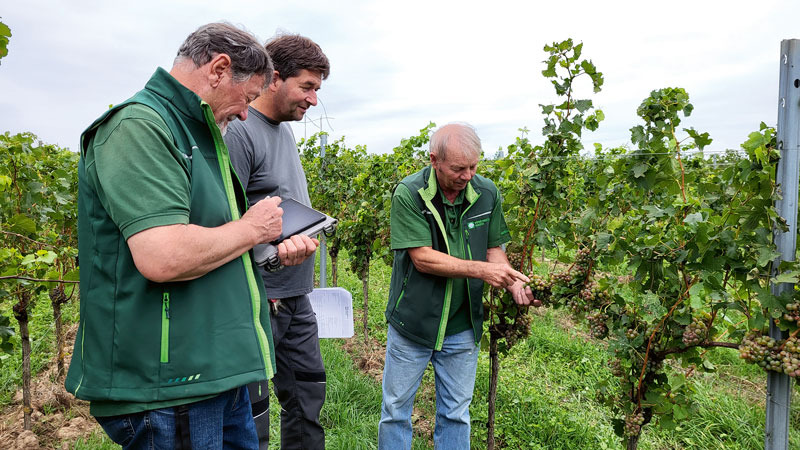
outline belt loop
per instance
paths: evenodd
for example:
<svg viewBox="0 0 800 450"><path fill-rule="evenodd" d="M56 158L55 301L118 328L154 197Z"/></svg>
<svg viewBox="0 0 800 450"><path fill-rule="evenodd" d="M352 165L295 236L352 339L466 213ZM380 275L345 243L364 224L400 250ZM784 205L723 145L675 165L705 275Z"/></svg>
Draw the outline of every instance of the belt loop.
<svg viewBox="0 0 800 450"><path fill-rule="evenodd" d="M186 404L177 406L174 408L176 415L176 432L177 450L192 450L192 447L190 434L189 411L189 405Z"/></svg>

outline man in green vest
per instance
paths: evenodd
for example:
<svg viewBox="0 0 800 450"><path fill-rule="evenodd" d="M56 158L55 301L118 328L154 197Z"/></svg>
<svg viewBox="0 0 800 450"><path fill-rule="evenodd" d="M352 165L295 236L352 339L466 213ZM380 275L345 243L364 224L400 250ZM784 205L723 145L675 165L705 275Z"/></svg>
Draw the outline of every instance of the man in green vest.
<svg viewBox="0 0 800 450"><path fill-rule="evenodd" d="M429 361L434 366L436 393L436 418L433 444L438 450L470 448L470 429L469 406L472 398L483 319L482 293L485 283L508 290L519 305L530 305L534 294L524 285L529 279L511 267L502 246L511 239L503 216L501 196L493 182L475 173L481 152L480 141L472 126L455 123L443 126L432 135L430 143L430 166L402 180L393 193L391 211L391 246L395 252L386 317L389 324L383 382L383 401L379 432L379 449L411 449L411 416L414 397Z"/></svg>
<svg viewBox="0 0 800 450"><path fill-rule="evenodd" d="M82 134L79 168L79 259L81 267L80 323L65 387L77 397L90 401L91 412L110 437L126 449L163 448L258 448L246 384L271 377L276 371L267 299L250 251L253 246L271 241L280 235L282 222L278 198L264 199L248 209L246 196L232 168L222 136L230 120L247 118L247 106L271 80L272 62L262 45L250 34L223 22L201 26L184 41L169 72L159 67L141 92L105 113ZM295 236L278 246L283 264L298 264L315 251L317 242L304 236Z"/></svg>

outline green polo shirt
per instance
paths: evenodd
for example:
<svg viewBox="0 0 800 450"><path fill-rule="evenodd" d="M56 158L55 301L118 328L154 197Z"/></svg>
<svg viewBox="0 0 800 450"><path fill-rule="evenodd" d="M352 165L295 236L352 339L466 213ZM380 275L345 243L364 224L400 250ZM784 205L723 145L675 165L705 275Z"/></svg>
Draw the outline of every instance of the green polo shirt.
<svg viewBox="0 0 800 450"><path fill-rule="evenodd" d="M391 244L393 250L418 247L433 246L429 227L423 216L417 211L411 192L403 183L396 188L392 212ZM449 202L439 188L439 194L443 200L445 215L442 219L446 230L446 236L451 256L461 259L468 259L465 253L465 243L461 234L461 216L462 206L465 200L465 191L461 191L454 202ZM445 335L453 335L471 328L471 320L468 307L466 278L453 278L451 301ZM508 235L502 215L502 208L498 205L493 211L489 219L488 243L498 246L507 240Z"/></svg>

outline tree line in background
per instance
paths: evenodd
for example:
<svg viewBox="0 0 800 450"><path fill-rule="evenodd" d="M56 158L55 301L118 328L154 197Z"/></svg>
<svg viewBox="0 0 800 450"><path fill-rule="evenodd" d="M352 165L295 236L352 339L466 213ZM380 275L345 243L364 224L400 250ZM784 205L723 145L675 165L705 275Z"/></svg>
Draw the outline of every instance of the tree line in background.
<svg viewBox="0 0 800 450"><path fill-rule="evenodd" d="M800 373L800 303L793 291L778 297L771 294L770 282L797 282L798 268L785 262L778 277L770 277L776 256L772 230L787 228L773 207L781 192L774 182L778 158L773 129L762 125L742 146L742 151L703 156L702 149L712 141L708 134L679 126L693 111L687 92L679 88L655 89L636 111L642 122L630 129L634 150L622 148L583 150L583 132L597 129L604 117L589 99L577 99L577 86L585 79L596 93L603 87L603 76L582 53L583 46L568 40L547 46L544 75L554 87L558 102L540 106L544 117L543 142L532 142L526 129L507 149L507 156L482 160L479 171L499 184L513 241L507 250L514 267L531 275L531 287L545 306L565 308L590 327L592 336L608 341L609 364L617 378L598 393L617 414L615 429L629 450L637 448L643 425L653 424L672 429L693 413L691 372L716 370L707 357L713 347L739 348L743 359L794 377ZM77 153L41 143L30 133L0 136L0 297L13 311L0 311L0 350L13 352L9 339L14 332L8 313L17 320L22 344L25 426L30 428L30 340L27 334L27 315L33 303L48 297L53 305L59 367L63 371L63 343L59 307L74 295L77 278L76 243ZM364 146L347 147L343 138L326 145L323 157L319 134L301 141L299 146L314 206L340 220L336 234L327 240L335 286L340 249L346 249L351 270L363 280L363 325L366 338L369 262L377 258L391 264L389 217L392 192L398 181L428 164L426 148L434 124L430 124L386 154L369 154ZM483 347L489 350L492 366L489 401L488 446L494 448L493 410L501 356L530 333L531 310L515 305L506 292L487 290L484 300L487 324ZM790 332L790 338L776 342L764 334L771 320ZM0 21L0 59L5 53L10 31Z"/></svg>

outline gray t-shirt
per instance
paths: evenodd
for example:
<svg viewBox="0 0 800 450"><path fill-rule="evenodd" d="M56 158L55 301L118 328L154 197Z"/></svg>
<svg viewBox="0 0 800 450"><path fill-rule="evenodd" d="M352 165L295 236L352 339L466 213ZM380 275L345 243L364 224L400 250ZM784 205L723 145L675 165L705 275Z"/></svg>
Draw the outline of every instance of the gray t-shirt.
<svg viewBox="0 0 800 450"><path fill-rule="evenodd" d="M301 164L293 133L289 122L277 123L269 119L264 115L250 106L247 121L233 121L228 126L228 130L224 138L229 151L232 164L247 194L249 204L252 205L267 196L278 196L283 199L292 198L311 207L306 177ZM290 266L276 272L268 272L262 268L261 272L268 298L285 298L310 293L313 289L314 257L311 257L299 266Z"/></svg>

